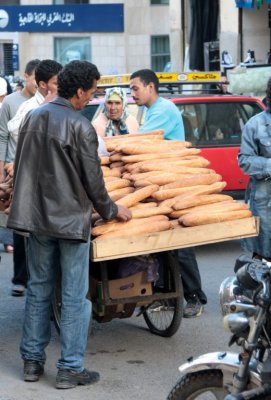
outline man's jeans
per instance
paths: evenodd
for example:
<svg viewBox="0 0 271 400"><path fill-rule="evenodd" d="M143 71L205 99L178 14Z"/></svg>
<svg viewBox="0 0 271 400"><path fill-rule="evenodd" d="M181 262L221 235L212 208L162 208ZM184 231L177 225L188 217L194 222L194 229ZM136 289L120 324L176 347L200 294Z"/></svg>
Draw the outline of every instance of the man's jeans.
<svg viewBox="0 0 271 400"><path fill-rule="evenodd" d="M35 360L42 363L46 362L45 348L49 343L51 335L50 322L52 297L59 264L61 269L62 283L62 300L60 330L61 356L57 363L57 368L64 368L79 371L83 370L83 359L87 341L91 310L91 302L85 298L88 292L89 270L89 253L90 243L54 238L42 235L31 234L28 241L28 260L29 278L25 310L25 316L20 350L23 360Z"/></svg>

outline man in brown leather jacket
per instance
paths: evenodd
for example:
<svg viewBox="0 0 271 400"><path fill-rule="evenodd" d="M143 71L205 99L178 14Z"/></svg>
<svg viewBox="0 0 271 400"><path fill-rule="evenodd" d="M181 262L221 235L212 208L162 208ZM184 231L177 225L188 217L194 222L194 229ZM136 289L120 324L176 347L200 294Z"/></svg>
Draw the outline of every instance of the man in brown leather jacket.
<svg viewBox="0 0 271 400"><path fill-rule="evenodd" d="M57 363L56 387L60 389L72 388L79 384L86 385L100 380L97 372L84 369L83 360L87 341L88 329L91 312L91 302L86 299L88 288L91 213L93 206L104 219L117 218L125 222L131 218L131 211L112 202L105 188L97 150L98 146L97 134L87 119L76 111L85 106L93 96L100 76L96 66L86 61L72 61L58 73L58 98L29 112L20 127L15 161L13 202L8 221L8 228L29 232L28 247L28 266L30 277L27 293L25 315L20 351L24 362L24 381L37 381L43 373L46 358L45 349L50 340L50 318L51 302L58 264L61 270L62 304L60 329L61 355Z"/></svg>

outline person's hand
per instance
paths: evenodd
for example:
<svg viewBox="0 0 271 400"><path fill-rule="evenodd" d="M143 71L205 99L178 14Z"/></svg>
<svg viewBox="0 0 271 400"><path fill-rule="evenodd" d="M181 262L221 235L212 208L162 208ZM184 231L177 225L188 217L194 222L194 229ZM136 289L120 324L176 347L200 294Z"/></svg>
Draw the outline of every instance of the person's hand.
<svg viewBox="0 0 271 400"><path fill-rule="evenodd" d="M129 221L132 217L132 214L130 210L126 207L121 205L117 205L118 209L118 213L116 217L119 221L125 222Z"/></svg>

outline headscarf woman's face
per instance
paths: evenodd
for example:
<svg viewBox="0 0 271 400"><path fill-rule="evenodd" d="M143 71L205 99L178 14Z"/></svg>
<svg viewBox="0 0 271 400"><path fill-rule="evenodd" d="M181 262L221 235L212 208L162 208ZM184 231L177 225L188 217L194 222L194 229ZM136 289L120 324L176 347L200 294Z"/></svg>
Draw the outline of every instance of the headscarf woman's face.
<svg viewBox="0 0 271 400"><path fill-rule="evenodd" d="M105 104L107 117L110 119L115 120L119 120L121 117L123 110L123 103L121 99L117 100L108 100Z"/></svg>
<svg viewBox="0 0 271 400"><path fill-rule="evenodd" d="M106 115L108 119L113 120L119 120L124 117L126 118L127 108L127 101L126 94L125 90L119 87L113 87L115 88L110 88L106 89L105 100L104 109Z"/></svg>

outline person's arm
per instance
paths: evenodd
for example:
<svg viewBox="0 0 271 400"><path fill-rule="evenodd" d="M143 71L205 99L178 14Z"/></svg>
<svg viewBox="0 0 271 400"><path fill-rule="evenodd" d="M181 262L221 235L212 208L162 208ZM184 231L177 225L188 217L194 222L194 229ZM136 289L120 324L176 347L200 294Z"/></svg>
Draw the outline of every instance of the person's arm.
<svg viewBox="0 0 271 400"><path fill-rule="evenodd" d="M8 144L9 138L9 133L7 125L10 117L10 107L8 103L3 100L2 106L0 110L0 182L3 182L4 178L4 165L6 158Z"/></svg>
<svg viewBox="0 0 271 400"><path fill-rule="evenodd" d="M271 177L271 152L270 137L261 135L261 132L265 129L263 117L258 115L251 120L247 122L243 129L242 134L242 140L238 157L238 162L240 167L246 175L254 176L257 179L265 179Z"/></svg>
<svg viewBox="0 0 271 400"><path fill-rule="evenodd" d="M8 121L7 125L9 133L9 134L17 140L18 138L18 134L20 125L22 121L27 113L32 107L29 104L28 106L28 101L21 104L16 113L12 119Z"/></svg>

